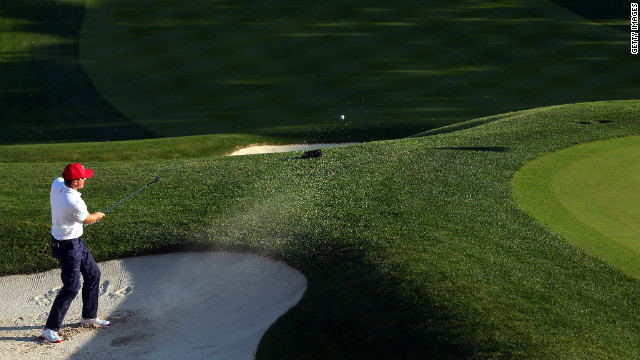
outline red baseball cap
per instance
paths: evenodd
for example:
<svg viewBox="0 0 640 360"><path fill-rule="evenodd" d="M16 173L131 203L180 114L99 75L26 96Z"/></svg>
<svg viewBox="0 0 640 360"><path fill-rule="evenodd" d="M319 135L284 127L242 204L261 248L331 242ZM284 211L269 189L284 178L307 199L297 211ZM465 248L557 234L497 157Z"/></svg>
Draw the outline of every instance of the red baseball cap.
<svg viewBox="0 0 640 360"><path fill-rule="evenodd" d="M94 171L90 169L85 169L83 165L78 163L71 163L73 164L68 164L65 168L63 172L64 178L66 180L75 180L79 178L89 178L93 176Z"/></svg>

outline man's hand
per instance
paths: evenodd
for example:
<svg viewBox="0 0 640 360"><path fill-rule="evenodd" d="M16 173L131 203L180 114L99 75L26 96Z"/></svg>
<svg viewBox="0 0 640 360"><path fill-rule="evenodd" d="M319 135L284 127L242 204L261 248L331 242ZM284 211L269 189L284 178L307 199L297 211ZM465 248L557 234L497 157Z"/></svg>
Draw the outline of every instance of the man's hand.
<svg viewBox="0 0 640 360"><path fill-rule="evenodd" d="M83 222L87 224L88 224L101 220L105 215L104 213L100 212L95 212L93 213L88 215Z"/></svg>

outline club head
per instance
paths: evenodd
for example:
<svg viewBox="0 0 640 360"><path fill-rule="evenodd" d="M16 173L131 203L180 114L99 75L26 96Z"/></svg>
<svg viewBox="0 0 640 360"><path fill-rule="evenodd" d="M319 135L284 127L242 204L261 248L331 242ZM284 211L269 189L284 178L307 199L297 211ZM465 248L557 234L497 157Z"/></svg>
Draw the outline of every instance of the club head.
<svg viewBox="0 0 640 360"><path fill-rule="evenodd" d="M156 178L145 186L148 186L154 183L158 182L159 178L159 176L156 176Z"/></svg>

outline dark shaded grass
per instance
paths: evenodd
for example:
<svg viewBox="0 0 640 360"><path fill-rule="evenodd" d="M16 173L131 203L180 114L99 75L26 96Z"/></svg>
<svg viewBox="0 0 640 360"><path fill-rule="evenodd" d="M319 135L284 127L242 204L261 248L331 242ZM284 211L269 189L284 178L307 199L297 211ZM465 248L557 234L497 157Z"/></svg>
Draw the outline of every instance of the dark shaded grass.
<svg viewBox="0 0 640 360"><path fill-rule="evenodd" d="M602 23L618 30L625 31L629 31L629 24L611 24L612 21L630 17L630 6L631 2L618 1L610 2L605 2L594 0L554 0L552 1L568 9L577 14L593 21Z"/></svg>
<svg viewBox="0 0 640 360"><path fill-rule="evenodd" d="M308 4L292 1L235 3L231 1L150 1L131 4L111 1L29 0L0 3L0 106L2 110L0 140L1 144L122 140L189 135L241 133L274 138L292 138L309 142L393 139L481 116L561 103L632 98L637 94L637 68L629 51L629 34L581 18L596 13L619 22L629 14L617 11L619 4L603 5L596 2L569 2L575 14L549 1L469 1L454 3L436 0L395 2L361 1Z"/></svg>
<svg viewBox="0 0 640 360"><path fill-rule="evenodd" d="M137 2L135 6L110 1L88 12L83 40L83 63L103 95L134 121L164 136L186 135L193 131L208 133L247 132L269 136L289 135L307 139L362 140L399 138L441 126L478 117L541 106L586 101L633 98L635 91L633 58L629 57L628 34L598 25L549 1L472 1L456 2L407 0L392 3L379 1L326 2L314 4L288 0L272 2L239 4L228 1L215 2L195 0L178 4L172 1ZM625 14L617 14L616 20L625 19ZM346 121L336 121L344 113Z"/></svg>
<svg viewBox="0 0 640 360"><path fill-rule="evenodd" d="M2 109L0 139L1 144L18 144L57 141L101 141L117 139L137 139L154 137L153 133L133 123L103 99L79 64L78 39L86 8L82 5L58 1L25 0L21 1L1 1L0 6L0 34L0 108Z"/></svg>

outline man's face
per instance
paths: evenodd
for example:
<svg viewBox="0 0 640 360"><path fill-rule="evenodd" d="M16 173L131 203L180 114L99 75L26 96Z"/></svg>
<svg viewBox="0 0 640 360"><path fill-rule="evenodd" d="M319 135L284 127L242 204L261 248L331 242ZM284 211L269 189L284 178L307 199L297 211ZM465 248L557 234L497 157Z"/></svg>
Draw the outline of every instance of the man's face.
<svg viewBox="0 0 640 360"><path fill-rule="evenodd" d="M77 179L77 189L82 189L84 186L85 178L81 178Z"/></svg>

